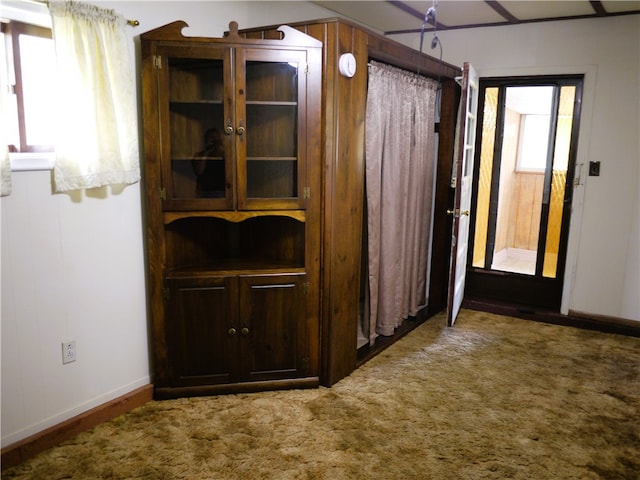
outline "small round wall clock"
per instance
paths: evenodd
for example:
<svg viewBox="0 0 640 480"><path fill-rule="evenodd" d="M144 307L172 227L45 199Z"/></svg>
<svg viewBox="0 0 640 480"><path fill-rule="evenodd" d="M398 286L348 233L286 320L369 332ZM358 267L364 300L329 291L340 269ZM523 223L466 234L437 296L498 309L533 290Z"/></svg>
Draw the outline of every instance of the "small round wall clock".
<svg viewBox="0 0 640 480"><path fill-rule="evenodd" d="M356 60L355 56L351 53L345 53L340 56L339 61L339 69L340 73L346 77L350 78L354 76L356 71Z"/></svg>

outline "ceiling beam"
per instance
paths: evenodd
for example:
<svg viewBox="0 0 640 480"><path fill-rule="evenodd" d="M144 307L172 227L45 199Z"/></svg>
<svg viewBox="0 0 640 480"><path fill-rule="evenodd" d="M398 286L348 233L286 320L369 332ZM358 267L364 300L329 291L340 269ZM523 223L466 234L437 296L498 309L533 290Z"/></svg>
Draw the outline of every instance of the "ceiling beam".
<svg viewBox="0 0 640 480"><path fill-rule="evenodd" d="M503 17L511 24L515 24L520 23L519 19L513 15L497 1L493 0L485 0L485 3Z"/></svg>
<svg viewBox="0 0 640 480"><path fill-rule="evenodd" d="M391 0L387 0L387 4L388 3L413 16L419 19L423 23L427 12L421 12L408 5L403 1ZM438 27L447 28L447 26L437 22L437 4L436 7L436 18L429 18L427 23Z"/></svg>
<svg viewBox="0 0 640 480"><path fill-rule="evenodd" d="M607 13L601 1L595 0L589 2L597 15L598 16L605 16L608 14Z"/></svg>
<svg viewBox="0 0 640 480"><path fill-rule="evenodd" d="M556 21L563 21L593 18L603 18L632 15L640 15L640 9L617 12L607 12L601 1L593 0L589 1L595 13L574 15L561 17L549 17L525 19L519 19L513 15L502 6L499 1L491 0L484 0L486 4L492 8L502 16L506 20L502 21L474 24L470 24L449 26L439 23L436 25L438 30L452 30L515 25L520 25ZM398 8L402 8L406 12L411 14L424 21L422 14L416 10L408 6L402 1L387 1ZM385 31L383 35L392 35L414 33L420 32L424 29L416 28L410 29ZM436 30L433 25L430 27L423 30L429 32Z"/></svg>

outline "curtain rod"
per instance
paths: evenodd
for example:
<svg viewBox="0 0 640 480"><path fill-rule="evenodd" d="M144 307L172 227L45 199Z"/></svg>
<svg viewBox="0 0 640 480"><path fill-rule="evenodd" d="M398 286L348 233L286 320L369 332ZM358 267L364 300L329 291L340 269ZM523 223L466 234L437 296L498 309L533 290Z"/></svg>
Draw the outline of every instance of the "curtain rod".
<svg viewBox="0 0 640 480"><path fill-rule="evenodd" d="M33 4L42 5L48 8L49 6L49 1L47 0L18 0L25 3L29 3ZM140 23L138 20L134 19L127 19L126 21L128 25L136 27L137 25L138 27Z"/></svg>

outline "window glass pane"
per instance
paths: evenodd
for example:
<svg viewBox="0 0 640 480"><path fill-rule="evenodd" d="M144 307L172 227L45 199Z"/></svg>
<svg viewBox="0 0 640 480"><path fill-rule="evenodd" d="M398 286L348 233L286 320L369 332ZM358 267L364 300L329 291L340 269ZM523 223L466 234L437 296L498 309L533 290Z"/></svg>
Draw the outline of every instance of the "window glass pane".
<svg viewBox="0 0 640 480"><path fill-rule="evenodd" d="M297 198L298 162L298 92L299 84L298 69L300 64L287 57L286 61L246 61L246 161L247 176L246 183L247 198Z"/></svg>
<svg viewBox="0 0 640 480"><path fill-rule="evenodd" d="M546 166L550 121L550 115L523 115L521 121L521 139L519 161L519 170L544 170Z"/></svg>
<svg viewBox="0 0 640 480"><path fill-rule="evenodd" d="M55 95L52 94L56 87L52 79L52 74L55 70L55 53L52 39L28 35L19 35L19 41L26 134L27 145L54 145L52 131Z"/></svg>
<svg viewBox="0 0 640 480"><path fill-rule="evenodd" d="M227 193L226 184L227 171L225 161L226 156L225 151L225 115L223 102L224 92L224 66L223 59L170 57L168 61L170 104L171 171L173 188L173 198L180 199L207 198L225 198Z"/></svg>
<svg viewBox="0 0 640 480"><path fill-rule="evenodd" d="M549 136L549 124L552 111L554 86L515 86L506 88L506 115L511 117L508 129L514 129L513 135L518 149L515 153L517 157L516 169L521 171L542 172L546 167Z"/></svg>
<svg viewBox="0 0 640 480"><path fill-rule="evenodd" d="M555 278L557 270L557 263L560 240L566 183L567 169L573 117L573 108L576 90L575 86L562 86L560 94L559 109L554 154L547 234L545 246L543 277Z"/></svg>
<svg viewBox="0 0 640 480"><path fill-rule="evenodd" d="M477 205L476 206L476 220L473 259L473 267L485 268L485 257L489 211L495 135L497 114L498 96L498 88L494 87L485 89L485 95L482 128L482 140L481 144L479 172Z"/></svg>

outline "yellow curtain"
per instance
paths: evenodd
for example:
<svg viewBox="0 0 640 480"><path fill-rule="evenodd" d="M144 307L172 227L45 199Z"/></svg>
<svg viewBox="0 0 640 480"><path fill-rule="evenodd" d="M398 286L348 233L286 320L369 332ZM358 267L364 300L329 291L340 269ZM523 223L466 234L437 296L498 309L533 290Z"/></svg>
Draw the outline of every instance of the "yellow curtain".
<svg viewBox="0 0 640 480"><path fill-rule="evenodd" d="M112 185L134 183L140 180L137 115L134 70L126 34L126 19L112 10L104 9L84 3L68 1L63 2L51 1L50 8L58 68L58 87L51 92L59 98L58 119L56 130L56 160L54 168L54 187L57 192Z"/></svg>

